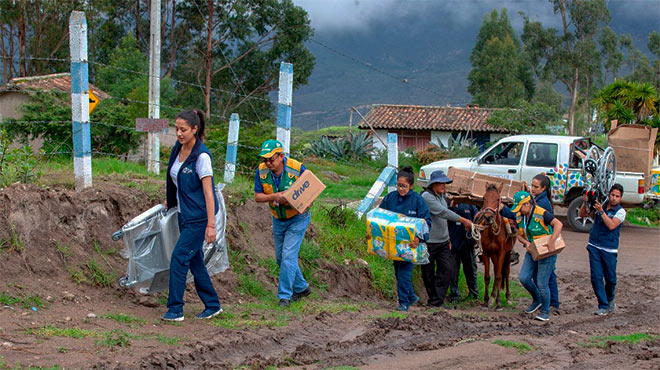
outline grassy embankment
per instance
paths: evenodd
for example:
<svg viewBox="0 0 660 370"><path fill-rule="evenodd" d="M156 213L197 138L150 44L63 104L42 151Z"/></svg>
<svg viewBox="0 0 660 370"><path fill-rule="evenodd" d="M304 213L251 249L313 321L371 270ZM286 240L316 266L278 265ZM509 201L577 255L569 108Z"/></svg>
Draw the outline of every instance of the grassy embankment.
<svg viewBox="0 0 660 370"><path fill-rule="evenodd" d="M366 253L366 245L364 238L366 231L365 223L357 219L351 210L334 205L360 200L368 191L380 172L377 163L337 163L325 160L313 160L306 163L309 168L316 173L328 187L314 207L312 221L319 232L313 240L306 239L301 247L300 258L303 271L318 292L327 289L318 278L322 261L340 264L360 259L367 262L374 288L387 298L395 300L395 282L391 262ZM246 266L245 257L232 251L230 245L230 258L239 282L239 293L256 299L257 303L251 303L254 307L245 305L230 307L224 318L214 321L219 325L231 327L262 325L283 325L295 314L319 310L354 310L358 307L351 303L332 303L326 304L314 299L293 304L290 311L278 310L275 293L260 282L252 278L248 272L242 270L241 266ZM163 175L158 176L148 173L142 165L111 158L94 157L93 162L93 176L143 190L157 201L165 196L161 193ZM62 184L73 187L72 162L64 159L47 162L42 166L44 174L39 181L40 185ZM239 176L224 191L240 202L249 201L253 196L253 179ZM279 272L273 257L258 258L257 263L265 269L271 277L276 278ZM525 294L516 282L512 282L512 299L514 303ZM416 289L423 289L418 266L414 274ZM250 232L248 223L239 223L248 237ZM465 281L461 274L460 281L461 291L466 292ZM254 313L262 313L262 320L252 320ZM483 277L479 276L480 291L483 292Z"/></svg>

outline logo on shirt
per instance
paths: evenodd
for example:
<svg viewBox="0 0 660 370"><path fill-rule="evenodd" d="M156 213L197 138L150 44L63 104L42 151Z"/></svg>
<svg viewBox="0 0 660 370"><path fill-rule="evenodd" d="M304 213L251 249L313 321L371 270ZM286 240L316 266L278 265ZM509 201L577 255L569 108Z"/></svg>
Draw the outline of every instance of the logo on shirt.
<svg viewBox="0 0 660 370"><path fill-rule="evenodd" d="M413 210L409 210L408 213L408 215L416 215L417 213L417 212Z"/></svg>
<svg viewBox="0 0 660 370"><path fill-rule="evenodd" d="M182 173L185 174L191 174L193 173L192 169L189 168L189 167L185 167L182 169Z"/></svg>

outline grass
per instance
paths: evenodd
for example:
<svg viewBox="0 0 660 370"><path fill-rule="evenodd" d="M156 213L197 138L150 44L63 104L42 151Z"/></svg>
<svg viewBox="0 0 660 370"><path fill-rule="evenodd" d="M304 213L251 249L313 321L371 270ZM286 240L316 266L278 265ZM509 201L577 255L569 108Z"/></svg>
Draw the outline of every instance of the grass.
<svg viewBox="0 0 660 370"><path fill-rule="evenodd" d="M120 329L116 329L104 332L99 332L78 328L59 328L52 325L48 325L37 329L27 329L26 333L30 335L34 335L42 339L49 339L55 337L65 337L77 339L95 338L95 345L103 347L129 347L132 340L154 340L167 345L179 345L183 339L176 337L169 337L158 334L132 334ZM68 349L58 346L57 351L61 353L67 353Z"/></svg>
<svg viewBox="0 0 660 370"><path fill-rule="evenodd" d="M125 161L121 159L112 157L108 157L92 156L92 176L95 178L112 175L112 180L125 186L139 189L147 194L150 201L155 201L162 198L163 188L164 184L162 174L158 175L148 172L144 164L140 163ZM72 188L74 187L73 164L72 158L67 157L54 157L45 162L40 164L43 174L37 183L45 186L57 184L62 184ZM71 175L69 176L62 176L63 172Z"/></svg>
<svg viewBox="0 0 660 370"><path fill-rule="evenodd" d="M121 347L123 348L131 346L131 339L135 337L130 334L118 329L111 330L113 331L103 333L100 339L95 340L95 346L114 347Z"/></svg>
<svg viewBox="0 0 660 370"><path fill-rule="evenodd" d="M111 313L103 316L105 318L113 320L116 322L126 324L136 324L141 325L146 324L146 320L141 318L119 313Z"/></svg>
<svg viewBox="0 0 660 370"><path fill-rule="evenodd" d="M326 302L308 298L300 301L292 302L290 307L286 308L279 307L277 298L273 295L271 298L265 299L255 302L248 302L238 305L225 305L225 311L211 320L211 324L216 326L234 330L241 329L267 327L280 327L287 326L290 321L305 315L313 315L323 312L335 313L344 312L355 312L359 310L361 305L347 302Z"/></svg>
<svg viewBox="0 0 660 370"><path fill-rule="evenodd" d="M591 337L585 342L578 342L579 346L583 347L608 348L611 344L616 343L621 343L636 344L640 342L656 340L660 339L660 335L655 335L644 333L633 333L635 334L623 335L601 336L595 336Z"/></svg>
<svg viewBox="0 0 660 370"><path fill-rule="evenodd" d="M632 224L636 225L645 226L660 227L660 208L655 208L645 209L641 207L629 209L627 211L626 220ZM647 220L649 221L647 224Z"/></svg>
<svg viewBox="0 0 660 370"><path fill-rule="evenodd" d="M326 188L319 199L340 199L348 201L359 200L365 196L382 170L371 166L366 163L352 163L338 162L325 159L316 158L305 161L305 166L315 173L326 186ZM330 171L346 178L338 182L335 181L323 173L325 171Z"/></svg>
<svg viewBox="0 0 660 370"><path fill-rule="evenodd" d="M44 303L38 295L32 295L21 297L15 297L5 292L0 292L0 304L7 306L19 305L24 308L28 309L32 307L36 307L39 308L44 307Z"/></svg>
<svg viewBox="0 0 660 370"><path fill-rule="evenodd" d="M116 280L116 275L113 273L104 271L98 264L94 258L92 258L86 263L87 271L86 277L91 285L102 287L109 287L113 285Z"/></svg>
<svg viewBox="0 0 660 370"><path fill-rule="evenodd" d="M9 238L4 239L0 239L0 251L7 249L10 252L17 252L20 254L24 249L24 243L20 236L19 232L16 229L14 224L10 220L10 233Z"/></svg>
<svg viewBox="0 0 660 370"><path fill-rule="evenodd" d="M493 341L494 344L502 346L506 348L514 348L517 350L518 354L522 354L521 355L534 350L534 347L526 343L506 340L502 340L498 339Z"/></svg>
<svg viewBox="0 0 660 370"><path fill-rule="evenodd" d="M366 225L364 221L358 220L353 211L347 208L343 208L338 207L321 207L312 213L312 221L317 228L318 233L313 243L318 246L320 257L329 262L341 265L345 260L363 259L368 263L368 267L374 288L390 299L394 296L394 272L392 266L392 262L367 253L366 232Z"/></svg>
<svg viewBox="0 0 660 370"><path fill-rule="evenodd" d="M37 329L26 329L27 334L34 335L41 338L45 339L49 339L53 337L67 337L77 339L81 339L89 337L95 337L99 335L96 332L89 330L77 328L58 328L52 325L50 325Z"/></svg>
<svg viewBox="0 0 660 370"><path fill-rule="evenodd" d="M404 319L408 317L408 313L407 312L393 311L392 312L388 312L386 313L373 316L370 316L370 318L375 319L390 319L388 318Z"/></svg>

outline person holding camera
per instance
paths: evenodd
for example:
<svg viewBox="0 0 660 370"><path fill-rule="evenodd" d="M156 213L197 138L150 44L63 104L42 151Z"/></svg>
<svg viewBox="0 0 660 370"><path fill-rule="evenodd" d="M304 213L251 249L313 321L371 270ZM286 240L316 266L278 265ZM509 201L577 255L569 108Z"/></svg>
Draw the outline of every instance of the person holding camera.
<svg viewBox="0 0 660 370"><path fill-rule="evenodd" d="M582 196L584 201L579 211L579 217L592 217L594 221L590 234L587 248L589 256L591 283L598 302L598 309L593 313L600 316L615 313L615 290L617 281L616 272L620 233L621 227L626 216L626 211L620 204L623 193L623 186L617 183L611 187L606 203L602 204L597 200L594 201L592 209L588 210L587 205L589 199L586 193Z"/></svg>

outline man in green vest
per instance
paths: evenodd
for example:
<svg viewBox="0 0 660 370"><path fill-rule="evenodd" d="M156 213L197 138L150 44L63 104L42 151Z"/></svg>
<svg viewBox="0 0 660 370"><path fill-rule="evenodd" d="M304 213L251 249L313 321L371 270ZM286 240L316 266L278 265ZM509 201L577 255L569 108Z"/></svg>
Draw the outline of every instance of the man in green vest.
<svg viewBox="0 0 660 370"><path fill-rule="evenodd" d="M312 293L298 265L298 256L302 240L310 220L310 212L298 213L294 208L290 207L283 194L298 178L305 170L304 164L284 155L282 143L276 140L267 140L262 144L260 154L262 161L256 172L254 185L255 201L259 203L268 203L272 214L275 255L277 263L280 268L278 291L279 305L283 307L288 307L291 300L296 301Z"/></svg>

